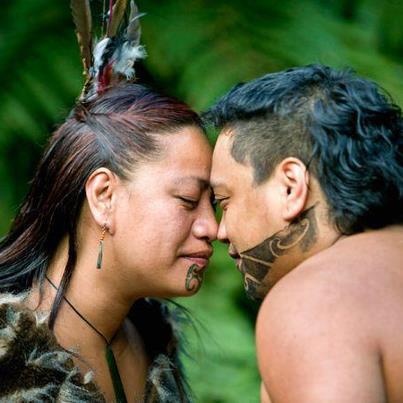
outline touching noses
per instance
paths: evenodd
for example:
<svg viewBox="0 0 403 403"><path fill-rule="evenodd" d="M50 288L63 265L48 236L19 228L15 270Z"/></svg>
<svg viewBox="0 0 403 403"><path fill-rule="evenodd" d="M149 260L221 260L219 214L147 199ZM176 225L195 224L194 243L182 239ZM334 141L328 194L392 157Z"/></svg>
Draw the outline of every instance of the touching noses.
<svg viewBox="0 0 403 403"><path fill-rule="evenodd" d="M217 239L217 232L218 226L212 206L210 204L205 208L203 208L193 225L193 231L194 235L198 238L207 240L209 243Z"/></svg>

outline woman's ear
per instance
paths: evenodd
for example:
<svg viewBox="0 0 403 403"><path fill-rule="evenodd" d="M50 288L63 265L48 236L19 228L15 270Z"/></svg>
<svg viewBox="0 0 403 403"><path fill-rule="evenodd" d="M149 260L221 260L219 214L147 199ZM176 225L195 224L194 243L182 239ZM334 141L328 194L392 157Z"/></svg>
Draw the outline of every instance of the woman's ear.
<svg viewBox="0 0 403 403"><path fill-rule="evenodd" d="M87 180L85 188L88 205L93 218L98 225L102 228L105 224L110 232L113 226L111 214L118 178L113 172L106 168L99 168L93 172Z"/></svg>
<svg viewBox="0 0 403 403"><path fill-rule="evenodd" d="M306 208L309 192L309 174L304 163L296 158L290 157L283 160L277 167L279 178L282 185L282 196L281 194L282 202L282 218L287 221L292 221Z"/></svg>

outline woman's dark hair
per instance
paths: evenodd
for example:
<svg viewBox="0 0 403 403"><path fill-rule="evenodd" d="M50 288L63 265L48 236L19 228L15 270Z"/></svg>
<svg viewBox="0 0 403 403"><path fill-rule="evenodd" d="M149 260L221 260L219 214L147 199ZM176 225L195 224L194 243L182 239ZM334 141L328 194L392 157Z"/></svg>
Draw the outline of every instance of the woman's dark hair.
<svg viewBox="0 0 403 403"><path fill-rule="evenodd" d="M269 178L277 164L287 157L292 156L300 159L309 167L318 180L328 202L331 220L340 232L347 234L378 228L391 224L403 222L403 127L401 110L378 85L371 81L357 76L350 70L337 70L323 65L310 65L267 75L247 83L236 86L205 114L205 120L219 128L230 129L233 137L232 154L235 160L241 163L249 162L254 170L254 180L258 184Z"/></svg>
<svg viewBox="0 0 403 403"><path fill-rule="evenodd" d="M202 126L198 115L182 102L170 97L159 95L146 87L134 84L127 84L112 89L86 105L78 104L73 110L69 117L52 136L33 179L28 194L17 215L8 234L0 243L0 291L20 292L31 287L34 280L42 282L50 261L62 239L67 235L69 239L67 264L53 306L49 322L52 328L61 301L68 285L75 266L77 253L76 240L76 230L81 208L85 197L85 183L92 172L100 167L107 167L124 179L131 170L140 162L158 157L161 152L157 136L171 133L182 127L191 125Z"/></svg>

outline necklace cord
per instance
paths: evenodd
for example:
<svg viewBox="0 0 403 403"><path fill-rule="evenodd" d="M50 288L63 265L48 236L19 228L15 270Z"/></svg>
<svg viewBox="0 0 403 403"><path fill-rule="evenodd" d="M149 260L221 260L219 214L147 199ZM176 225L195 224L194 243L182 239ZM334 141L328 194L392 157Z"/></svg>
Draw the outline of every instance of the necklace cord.
<svg viewBox="0 0 403 403"><path fill-rule="evenodd" d="M118 332L116 332L109 342L106 337L91 323L79 312L67 298L68 297L63 296L63 300L67 303L78 316L104 340L106 344L105 356L111 378L113 385L116 401L118 403L127 403L123 385L120 375L119 371L113 351L111 347L111 344L115 337ZM45 273L46 279L57 292L58 288L49 278Z"/></svg>
<svg viewBox="0 0 403 403"><path fill-rule="evenodd" d="M62 296L65 301L78 316L104 340L107 346L111 346L110 345L114 338L114 336L112 337L110 341L95 327L92 323L81 314L67 298L68 297ZM58 288L52 281L51 281L47 275L45 275L46 279L57 292Z"/></svg>

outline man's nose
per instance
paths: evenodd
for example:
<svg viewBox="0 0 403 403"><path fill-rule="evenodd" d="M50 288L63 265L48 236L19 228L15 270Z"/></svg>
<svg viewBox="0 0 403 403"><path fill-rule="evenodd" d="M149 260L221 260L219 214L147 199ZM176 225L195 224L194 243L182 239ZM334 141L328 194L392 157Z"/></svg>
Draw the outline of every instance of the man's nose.
<svg viewBox="0 0 403 403"><path fill-rule="evenodd" d="M224 217L221 218L218 228L217 237L217 238L219 241L227 244L229 241L227 237L227 235Z"/></svg>
<svg viewBox="0 0 403 403"><path fill-rule="evenodd" d="M211 211L208 215L208 217L206 221L207 228L206 230L207 236L210 242L211 242L217 239L218 225L213 209L211 209Z"/></svg>

